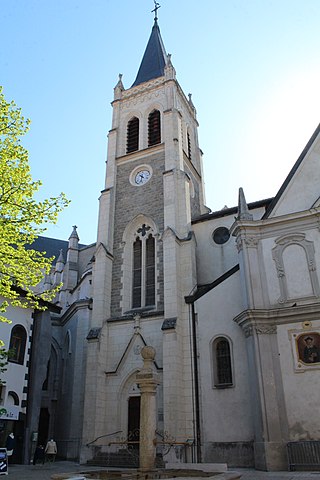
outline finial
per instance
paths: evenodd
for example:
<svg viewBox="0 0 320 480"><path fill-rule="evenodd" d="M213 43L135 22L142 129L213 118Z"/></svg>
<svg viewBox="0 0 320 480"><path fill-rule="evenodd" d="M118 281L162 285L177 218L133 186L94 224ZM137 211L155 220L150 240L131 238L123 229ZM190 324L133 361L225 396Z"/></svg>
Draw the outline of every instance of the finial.
<svg viewBox="0 0 320 480"><path fill-rule="evenodd" d="M56 263L60 262L63 263L64 263L63 252L63 251L61 248L60 251L59 256Z"/></svg>
<svg viewBox="0 0 320 480"><path fill-rule="evenodd" d="M251 221L253 220L253 216L254 215L250 214L248 206L245 199L244 192L242 187L240 187L239 190L238 210L238 215L237 220L247 220Z"/></svg>
<svg viewBox="0 0 320 480"><path fill-rule="evenodd" d="M154 1L155 8L151 11L154 12L155 16L154 19L156 24L158 19L157 14L157 10L162 6L155 0Z"/></svg>
<svg viewBox="0 0 320 480"><path fill-rule="evenodd" d="M72 238L76 238L78 241L79 239L77 232L77 227L75 224L73 227L73 230L69 238L69 240Z"/></svg>

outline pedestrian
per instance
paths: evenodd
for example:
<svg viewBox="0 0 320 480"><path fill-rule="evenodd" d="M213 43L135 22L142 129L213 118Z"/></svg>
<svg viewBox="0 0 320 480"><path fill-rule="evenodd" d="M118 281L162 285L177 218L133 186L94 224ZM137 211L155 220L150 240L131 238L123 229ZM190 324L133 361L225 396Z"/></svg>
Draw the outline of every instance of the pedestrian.
<svg viewBox="0 0 320 480"><path fill-rule="evenodd" d="M44 464L45 458L45 450L43 445L38 445L36 448L34 455L33 461L33 465L36 465L38 460L40 462L43 464Z"/></svg>
<svg viewBox="0 0 320 480"><path fill-rule="evenodd" d="M9 461L9 456L10 458L13 454L15 446L15 438L13 432L11 432L8 436L6 441L6 445L8 461Z"/></svg>
<svg viewBox="0 0 320 480"><path fill-rule="evenodd" d="M54 462L57 452L57 447L56 442L52 439L47 442L47 444L45 450L46 457L48 461Z"/></svg>

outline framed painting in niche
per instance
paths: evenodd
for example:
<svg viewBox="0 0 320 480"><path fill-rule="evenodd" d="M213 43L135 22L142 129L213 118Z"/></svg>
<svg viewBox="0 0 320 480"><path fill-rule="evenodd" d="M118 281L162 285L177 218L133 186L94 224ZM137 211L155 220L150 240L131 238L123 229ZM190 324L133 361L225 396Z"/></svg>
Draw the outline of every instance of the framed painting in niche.
<svg viewBox="0 0 320 480"><path fill-rule="evenodd" d="M299 361L303 362L304 364L309 365L320 364L320 334L315 332L309 332L297 336L296 341Z"/></svg>
<svg viewBox="0 0 320 480"><path fill-rule="evenodd" d="M295 371L298 372L302 372L308 370L316 369L320 369L320 331L310 330L311 331L297 332L299 331L292 332L291 340L294 357Z"/></svg>

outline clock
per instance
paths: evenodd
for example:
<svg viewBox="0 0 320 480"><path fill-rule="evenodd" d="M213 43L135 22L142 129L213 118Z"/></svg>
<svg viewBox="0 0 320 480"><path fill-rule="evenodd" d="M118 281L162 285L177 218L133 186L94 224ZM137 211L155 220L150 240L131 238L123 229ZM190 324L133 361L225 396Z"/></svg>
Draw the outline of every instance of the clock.
<svg viewBox="0 0 320 480"><path fill-rule="evenodd" d="M135 174L134 179L134 183L137 185L142 185L146 183L150 178L151 177L151 173L149 170L145 169L141 170L140 170Z"/></svg>

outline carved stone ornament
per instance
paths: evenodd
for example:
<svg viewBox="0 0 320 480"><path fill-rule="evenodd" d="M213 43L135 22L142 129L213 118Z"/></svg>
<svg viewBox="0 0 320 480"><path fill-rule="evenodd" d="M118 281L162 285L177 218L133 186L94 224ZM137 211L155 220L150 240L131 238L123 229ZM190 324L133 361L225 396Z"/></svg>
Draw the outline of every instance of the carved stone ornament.
<svg viewBox="0 0 320 480"><path fill-rule="evenodd" d="M236 245L238 253L240 253L240 252L243 248L243 243L241 238L239 237L237 237L236 240Z"/></svg>
<svg viewBox="0 0 320 480"><path fill-rule="evenodd" d="M253 237L246 237L244 240L246 246L250 248L257 248L259 241L257 238Z"/></svg>
<svg viewBox="0 0 320 480"><path fill-rule="evenodd" d="M316 271L315 255L315 251L313 242L306 240L304 233L295 233L293 234L285 235L280 237L275 240L276 245L272 250L272 256L274 261L278 279L279 279L280 295L278 303L283 304L294 299L298 299L306 297L320 297L320 291L318 279ZM291 281L293 273L289 268L289 273L286 269L284 258L284 252L288 247L292 248L292 246L302 249L304 252L307 263L307 269L310 285L310 291L302 293L299 297L291 293L289 289L290 281L287 277L291 275Z"/></svg>
<svg viewBox="0 0 320 480"><path fill-rule="evenodd" d="M247 338L253 335L254 333L258 335L267 334L275 334L277 333L277 329L276 325L260 324L262 325L248 325L244 327L243 328L244 333L246 338Z"/></svg>
<svg viewBox="0 0 320 480"><path fill-rule="evenodd" d="M255 330L258 335L263 334L275 334L277 333L277 329L276 325L262 325L260 326L256 326Z"/></svg>
<svg viewBox="0 0 320 480"><path fill-rule="evenodd" d="M242 238L238 236L236 239L236 244L238 252L240 252L243 248L245 246L249 248L257 248L259 243L259 239L255 237L248 237Z"/></svg>

